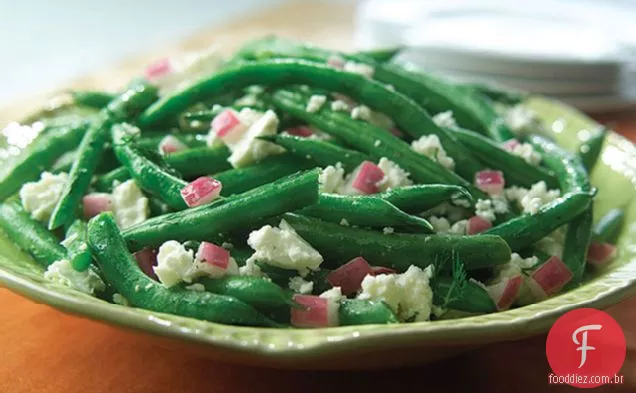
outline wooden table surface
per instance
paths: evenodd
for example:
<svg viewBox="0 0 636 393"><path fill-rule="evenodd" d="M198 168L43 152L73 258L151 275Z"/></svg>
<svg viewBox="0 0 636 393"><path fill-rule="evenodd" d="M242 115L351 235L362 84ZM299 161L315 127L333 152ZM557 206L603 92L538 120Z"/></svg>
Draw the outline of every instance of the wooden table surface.
<svg viewBox="0 0 636 393"><path fill-rule="evenodd" d="M142 335L61 313L47 306L34 303L0 288L0 393L53 393L108 392L126 393L139 392L257 392L264 393L343 391L386 392L396 390L431 392L516 392L571 391L575 388L548 385L549 368L545 355L545 336L483 348L436 364L401 370L362 372L336 372L286 371L251 368L214 362L197 356L164 349ZM323 5L293 4L215 30L205 31L186 41L169 47L166 51L170 53L198 48L213 43L226 51L245 39L273 32L288 36L294 36L334 47L349 47L352 28L350 6L327 7ZM597 392L635 392L636 386L636 298L631 298L608 310L624 328L628 346L627 360L621 372L625 377L625 384L597 388ZM113 69L79 79L72 86L92 88L117 87L144 64L162 52L154 52L131 60ZM597 116L598 121L609 124L632 140L636 140L636 119L632 114L620 113ZM32 108L32 102L17 104L0 112L0 125Z"/></svg>

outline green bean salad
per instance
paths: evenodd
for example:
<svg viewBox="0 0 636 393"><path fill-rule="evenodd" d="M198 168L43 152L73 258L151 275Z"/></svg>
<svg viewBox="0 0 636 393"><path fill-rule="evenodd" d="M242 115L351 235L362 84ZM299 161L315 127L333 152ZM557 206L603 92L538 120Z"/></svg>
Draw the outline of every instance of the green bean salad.
<svg viewBox="0 0 636 393"><path fill-rule="evenodd" d="M482 86L458 84L416 71L393 60L400 50L342 53L276 37L252 40L226 60L212 50L158 60L118 92L70 91L63 105L43 110L12 127L38 135L24 149L9 156L0 177L0 230L45 269L45 278L109 302L226 324L255 326L311 328L366 324L410 323L501 311L537 302L581 284L586 271L608 264L616 254L614 243L624 215L617 209L593 222L594 189L588 175L598 158L606 131L600 130L573 154L546 137L533 113L522 106L523 96Z"/></svg>

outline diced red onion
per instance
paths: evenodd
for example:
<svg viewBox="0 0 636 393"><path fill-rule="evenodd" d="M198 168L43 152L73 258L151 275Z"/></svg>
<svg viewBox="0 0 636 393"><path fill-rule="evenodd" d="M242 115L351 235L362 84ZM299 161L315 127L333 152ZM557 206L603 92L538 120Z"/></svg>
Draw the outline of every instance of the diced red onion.
<svg viewBox="0 0 636 393"><path fill-rule="evenodd" d="M318 296L295 294L293 300L304 308L294 307L291 308L291 322L292 326L304 328L315 328L333 326L337 324L330 315L330 300L326 298L322 298Z"/></svg>
<svg viewBox="0 0 636 393"><path fill-rule="evenodd" d="M220 113L212 120L211 127L217 137L227 144L234 143L239 140L246 129L245 125L241 121L237 113L234 110L228 109Z"/></svg>
<svg viewBox="0 0 636 393"><path fill-rule="evenodd" d="M358 291L364 278L368 275L373 273L373 270L366 260L362 257L357 257L329 273L326 277L326 280L334 287L341 286L341 292L345 295L353 294Z"/></svg>
<svg viewBox="0 0 636 393"><path fill-rule="evenodd" d="M293 127L286 130L287 133L294 136L303 137L309 137L313 135L314 133L312 129L308 126L296 126L298 127Z"/></svg>
<svg viewBox="0 0 636 393"><path fill-rule="evenodd" d="M520 275L515 275L517 276L510 277L503 280L499 283L485 287L487 291L493 300L498 310L504 310L510 307L516 299L520 292L523 281L523 277Z"/></svg>
<svg viewBox="0 0 636 393"><path fill-rule="evenodd" d="M469 218L467 224L467 235L473 235L485 231L491 228L493 226L490 222L479 216L474 216Z"/></svg>
<svg viewBox="0 0 636 393"><path fill-rule="evenodd" d="M223 270L227 270L228 266L229 266L230 256L229 252L225 249L212 243L206 242L205 241L200 244L196 256L196 258L200 261L204 262L212 266L217 267Z"/></svg>
<svg viewBox="0 0 636 393"><path fill-rule="evenodd" d="M379 189L377 183L381 181L384 177L384 172L375 164L369 161L364 161L354 172L352 175L352 180L351 187L363 194L373 194L379 192Z"/></svg>
<svg viewBox="0 0 636 393"><path fill-rule="evenodd" d="M502 147L506 150L512 152L514 151L516 147L520 145L520 142L516 139L513 138L503 142Z"/></svg>
<svg viewBox="0 0 636 393"><path fill-rule="evenodd" d="M557 293L572 279L573 274L560 258L552 255L546 262L539 267L531 274L529 282L537 285L530 285L534 292L540 299Z"/></svg>
<svg viewBox="0 0 636 393"><path fill-rule="evenodd" d="M221 182L212 178L203 176L205 177L200 177L188 184L181 190L181 196L189 208L206 204L219 197L222 187Z"/></svg>
<svg viewBox="0 0 636 393"><path fill-rule="evenodd" d="M371 267L372 271L371 275L390 274L395 274L398 272L395 270L387 267L381 266L373 266Z"/></svg>
<svg viewBox="0 0 636 393"><path fill-rule="evenodd" d="M160 141L159 146L159 152L162 154L168 154L173 153L184 150L189 147L172 135L167 135Z"/></svg>
<svg viewBox="0 0 636 393"><path fill-rule="evenodd" d="M587 258L587 262L595 266L603 266L611 262L615 258L617 251L616 247L614 245L607 243L592 242L588 249Z"/></svg>
<svg viewBox="0 0 636 393"><path fill-rule="evenodd" d="M134 253L134 256L137 261L139 268L149 277L155 280L159 280L158 279L154 271L153 267L157 265L157 250L149 248L145 248L141 250Z"/></svg>
<svg viewBox="0 0 636 393"><path fill-rule="evenodd" d="M487 170L482 170L484 171L477 172L475 176L475 183L478 188L487 193L491 195L498 195L502 193L504 189L505 185L504 175L501 171Z"/></svg>
<svg viewBox="0 0 636 393"><path fill-rule="evenodd" d="M150 81L155 81L175 71L169 58L163 58L153 63L146 67L144 74L145 78Z"/></svg>
<svg viewBox="0 0 636 393"><path fill-rule="evenodd" d="M82 201L83 211L84 218L89 219L103 212L112 211L112 202L111 195L106 193L91 193L84 196Z"/></svg>

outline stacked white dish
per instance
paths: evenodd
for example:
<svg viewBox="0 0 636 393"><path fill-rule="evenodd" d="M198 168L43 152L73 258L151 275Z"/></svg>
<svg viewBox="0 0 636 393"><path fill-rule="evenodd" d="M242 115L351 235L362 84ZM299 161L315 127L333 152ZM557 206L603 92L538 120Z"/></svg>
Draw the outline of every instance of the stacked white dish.
<svg viewBox="0 0 636 393"><path fill-rule="evenodd" d="M635 30L629 28L636 15L636 4L622 8L609 1L594 3L579 1L536 0L529 4L506 1L413 1L369 0L361 4L358 15L357 44L364 48L407 45L398 61L408 62L417 67L462 81L485 83L552 96L587 111L606 111L636 106L636 86L631 65L636 44Z"/></svg>

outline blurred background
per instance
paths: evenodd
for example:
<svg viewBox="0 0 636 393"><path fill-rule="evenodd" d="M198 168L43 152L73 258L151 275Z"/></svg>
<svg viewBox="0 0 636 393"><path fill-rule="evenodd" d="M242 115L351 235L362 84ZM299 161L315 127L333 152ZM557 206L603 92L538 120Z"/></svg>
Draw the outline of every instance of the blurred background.
<svg viewBox="0 0 636 393"><path fill-rule="evenodd" d="M555 96L589 112L630 108L636 103L632 62L636 49L636 29L632 26L636 17L636 0L534 0L530 2L453 0L321 0L334 3L357 3L354 44L363 48L407 44L410 48L400 60L456 79L490 83ZM59 87L72 78L100 70L135 54L176 42L204 28L222 24L247 12L251 13L281 4L285 0L238 0L226 1L192 0L168 1L132 0L111 0L106 2L26 0L20 1L0 0L4 34L0 38L0 51L3 55L0 64L0 105ZM289 15L302 21L305 15ZM320 0L297 0L307 2Z"/></svg>

